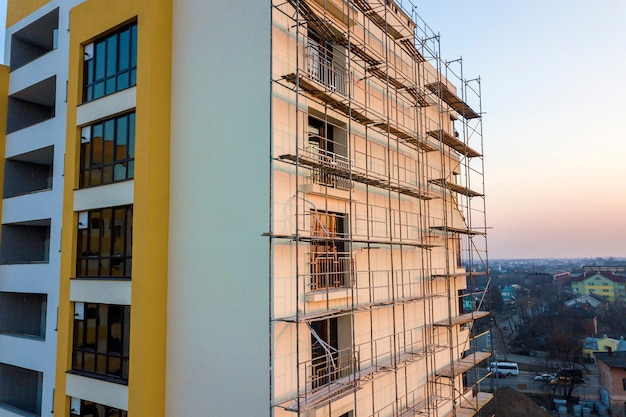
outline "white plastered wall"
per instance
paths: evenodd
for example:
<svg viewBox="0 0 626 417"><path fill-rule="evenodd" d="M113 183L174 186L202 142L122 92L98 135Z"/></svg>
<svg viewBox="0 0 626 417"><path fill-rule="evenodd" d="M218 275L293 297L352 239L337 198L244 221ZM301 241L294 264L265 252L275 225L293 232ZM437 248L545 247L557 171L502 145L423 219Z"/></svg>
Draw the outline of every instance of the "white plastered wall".
<svg viewBox="0 0 626 417"><path fill-rule="evenodd" d="M261 236L269 228L270 68L270 2L251 0L228 2L216 0L173 1L173 28L170 198L166 416L216 415L269 415L269 342L268 239Z"/></svg>

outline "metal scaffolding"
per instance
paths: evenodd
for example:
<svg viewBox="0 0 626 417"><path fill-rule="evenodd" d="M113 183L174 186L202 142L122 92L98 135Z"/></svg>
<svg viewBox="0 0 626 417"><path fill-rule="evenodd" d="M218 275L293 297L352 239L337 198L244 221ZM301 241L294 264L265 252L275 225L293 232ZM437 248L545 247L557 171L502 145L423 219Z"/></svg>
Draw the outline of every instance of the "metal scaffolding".
<svg viewBox="0 0 626 417"><path fill-rule="evenodd" d="M474 416L492 397L484 390L489 374L476 367L491 357L487 290L489 285L485 204L480 79L464 79L461 60L445 61L441 59L439 37L420 18L414 5L407 1L375 0L274 0L272 11L272 114L272 219L268 235L271 252L271 341L272 415L357 417L414 416Z"/></svg>

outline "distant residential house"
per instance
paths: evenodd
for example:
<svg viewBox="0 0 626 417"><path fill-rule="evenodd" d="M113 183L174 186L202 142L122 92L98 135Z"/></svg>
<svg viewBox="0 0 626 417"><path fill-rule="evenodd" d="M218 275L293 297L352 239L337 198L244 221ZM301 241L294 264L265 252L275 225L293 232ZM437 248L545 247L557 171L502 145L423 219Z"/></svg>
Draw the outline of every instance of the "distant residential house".
<svg viewBox="0 0 626 417"><path fill-rule="evenodd" d="M597 315L593 312L587 310L578 306L564 308L554 315L555 319L554 325L563 328L569 328L573 332L580 335L597 334Z"/></svg>
<svg viewBox="0 0 626 417"><path fill-rule="evenodd" d="M503 302L506 304L511 304L515 302L519 298L524 296L528 293L527 289L517 284L512 284L514 285L509 285L502 288L501 291Z"/></svg>
<svg viewBox="0 0 626 417"><path fill-rule="evenodd" d="M602 337L587 337L584 342L583 347L583 359L593 361L598 353L626 351L626 342L623 336L619 339L611 338L604 334Z"/></svg>
<svg viewBox="0 0 626 417"><path fill-rule="evenodd" d="M605 352L596 354L600 399L605 405L611 409L611 416L624 416L626 411L626 351L618 352Z"/></svg>
<svg viewBox="0 0 626 417"><path fill-rule="evenodd" d="M616 275L626 275L626 265L609 265L605 266L583 266L583 272L586 274L598 272L608 272L612 273Z"/></svg>
<svg viewBox="0 0 626 417"><path fill-rule="evenodd" d="M591 309L597 310L597 309L601 308L607 304L604 299L594 294L587 294L565 301L564 305L568 307L576 306L580 306L583 308L587 308L587 305Z"/></svg>
<svg viewBox="0 0 626 417"><path fill-rule="evenodd" d="M610 302L616 302L622 304L626 303L626 278L621 276L606 272L598 272L572 278L571 285L573 295L584 295L593 294L601 297Z"/></svg>

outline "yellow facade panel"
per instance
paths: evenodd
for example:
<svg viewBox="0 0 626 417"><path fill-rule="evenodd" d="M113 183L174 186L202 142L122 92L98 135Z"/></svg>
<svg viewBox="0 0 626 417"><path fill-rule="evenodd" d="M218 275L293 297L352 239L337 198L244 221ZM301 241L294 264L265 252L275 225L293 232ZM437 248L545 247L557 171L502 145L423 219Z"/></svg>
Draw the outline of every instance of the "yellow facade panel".
<svg viewBox="0 0 626 417"><path fill-rule="evenodd" d="M0 160L0 195L3 195L4 173L5 157L4 159L6 144L6 130L8 110L8 92L9 70L9 66L0 65L0 130L2 137L0 140L0 155L4 156ZM2 218L2 207L0 204L0 218Z"/></svg>
<svg viewBox="0 0 626 417"><path fill-rule="evenodd" d="M50 0L9 0L7 4L6 26L7 28L13 25L29 15L46 4L50 2Z"/></svg>
<svg viewBox="0 0 626 417"><path fill-rule="evenodd" d="M136 136L133 221L133 258L129 368L129 414L134 415L164 415L167 284L167 257L169 190L169 130L171 58L171 0L89 0L71 10L67 123L67 139L63 222L64 226L62 248L58 347L55 410L63 410L60 415L69 415L69 401L65 394L65 371L71 368L72 332L72 305L69 299L69 279L73 276L76 263L76 215L73 210L73 196L79 180L78 174L80 158L80 129L76 125L76 108L82 101L83 45L130 21L138 21L136 112Z"/></svg>

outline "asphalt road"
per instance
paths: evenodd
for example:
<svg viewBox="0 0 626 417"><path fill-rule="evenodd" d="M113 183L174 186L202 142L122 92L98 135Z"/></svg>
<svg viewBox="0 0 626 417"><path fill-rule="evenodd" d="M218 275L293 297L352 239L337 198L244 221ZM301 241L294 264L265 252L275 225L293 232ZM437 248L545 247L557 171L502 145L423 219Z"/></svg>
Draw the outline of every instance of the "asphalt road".
<svg viewBox="0 0 626 417"><path fill-rule="evenodd" d="M493 388L504 387L504 386L513 388L522 392L551 394L553 390L546 381L534 381L535 373L521 371L519 376L509 376L505 378L490 378L482 382L482 386L491 386L493 383ZM582 399L599 399L599 392L597 378L595 375L585 374L585 382L576 386L572 394ZM486 369L482 369L478 372L481 377L487 374ZM468 379L472 379L471 371L468 375Z"/></svg>

